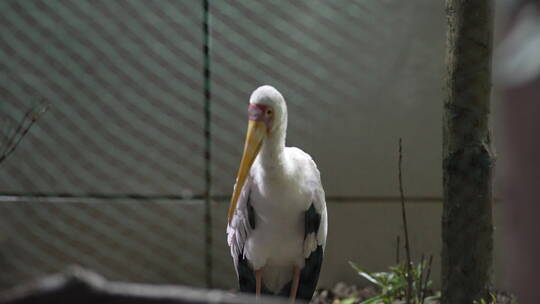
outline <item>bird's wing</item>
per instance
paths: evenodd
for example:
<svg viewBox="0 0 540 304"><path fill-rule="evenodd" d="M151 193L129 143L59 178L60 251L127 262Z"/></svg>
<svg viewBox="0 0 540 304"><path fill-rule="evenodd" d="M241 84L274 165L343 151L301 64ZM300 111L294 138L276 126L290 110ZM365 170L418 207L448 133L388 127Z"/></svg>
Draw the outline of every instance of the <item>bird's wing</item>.
<svg viewBox="0 0 540 304"><path fill-rule="evenodd" d="M254 273L245 256L244 251L245 243L255 226L255 214L252 206L250 202L250 196L251 180L249 177L242 190L238 200L236 212L227 228L228 242L231 252L238 278L240 287L240 291L255 291L255 280Z"/></svg>
<svg viewBox="0 0 540 304"><path fill-rule="evenodd" d="M327 217L326 204L322 187L316 189L316 193L310 206L305 212L304 248L304 257L308 259L312 252L316 250L320 246L324 252L326 242L327 228Z"/></svg>
<svg viewBox="0 0 540 304"><path fill-rule="evenodd" d="M313 166L315 179L312 184L313 186L313 195L312 202L309 207L305 212L304 249L305 265L301 273L298 291L298 298L310 300L316 287L321 269L327 233L327 212L324 191L320 179L320 174L314 162L311 160Z"/></svg>

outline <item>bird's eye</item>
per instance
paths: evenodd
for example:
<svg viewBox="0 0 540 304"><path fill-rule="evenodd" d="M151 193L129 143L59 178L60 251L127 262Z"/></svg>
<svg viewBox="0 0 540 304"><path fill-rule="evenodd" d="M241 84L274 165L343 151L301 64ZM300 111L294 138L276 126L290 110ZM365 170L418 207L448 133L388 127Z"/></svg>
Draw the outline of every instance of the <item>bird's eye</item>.
<svg viewBox="0 0 540 304"><path fill-rule="evenodd" d="M266 111L266 115L269 116L273 114L271 113L273 113L271 109L269 109Z"/></svg>

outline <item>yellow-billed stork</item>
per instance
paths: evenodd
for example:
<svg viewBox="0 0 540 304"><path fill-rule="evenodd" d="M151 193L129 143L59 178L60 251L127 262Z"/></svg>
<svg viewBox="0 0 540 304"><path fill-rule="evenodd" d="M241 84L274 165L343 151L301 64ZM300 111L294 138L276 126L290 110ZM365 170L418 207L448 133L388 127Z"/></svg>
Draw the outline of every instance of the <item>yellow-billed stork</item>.
<svg viewBox="0 0 540 304"><path fill-rule="evenodd" d="M287 123L287 107L283 96L273 87L266 85L258 88L251 94L248 110L248 126L243 155L240 164L228 214L228 241L236 270L241 291L245 292L274 294L288 297L293 301L297 298L310 300L316 287L322 263L327 233L327 216L325 196L317 166L308 154L297 148L285 146Z"/></svg>

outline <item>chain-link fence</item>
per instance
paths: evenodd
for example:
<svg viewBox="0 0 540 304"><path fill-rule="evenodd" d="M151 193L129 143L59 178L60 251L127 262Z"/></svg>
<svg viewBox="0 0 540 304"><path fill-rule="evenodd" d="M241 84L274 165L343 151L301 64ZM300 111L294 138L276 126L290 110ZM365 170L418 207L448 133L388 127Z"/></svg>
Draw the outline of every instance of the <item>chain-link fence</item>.
<svg viewBox="0 0 540 304"><path fill-rule="evenodd" d="M442 2L429 0L401 1L380 0L300 1L106 1L28 1L0 0L0 111L4 120L17 121L32 106L45 100L51 106L13 153L0 167L0 288L6 288L41 274L60 270L72 263L92 268L111 279L202 286L233 287L234 275L225 242L225 214L244 139L247 100L251 91L261 84L272 84L284 94L290 110L288 145L301 147L313 156L322 172L328 204L396 199L395 166L397 137L404 137L407 152L405 170L414 180L406 181L409 195L419 200L437 198L440 194L440 118L444 49L444 24Z"/></svg>

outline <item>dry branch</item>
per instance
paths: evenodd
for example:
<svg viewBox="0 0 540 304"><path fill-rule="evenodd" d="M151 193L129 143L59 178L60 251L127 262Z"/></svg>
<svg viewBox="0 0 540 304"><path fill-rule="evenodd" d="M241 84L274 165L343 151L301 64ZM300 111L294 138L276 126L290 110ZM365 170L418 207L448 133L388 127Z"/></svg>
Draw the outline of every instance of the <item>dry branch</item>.
<svg viewBox="0 0 540 304"><path fill-rule="evenodd" d="M5 125L1 126L7 130L2 130L3 134L2 139L0 143L0 164L11 154L13 153L18 146L22 140L28 133L30 129L39 118L49 109L50 105L44 102L42 102L34 107L28 110L23 117L16 126L12 127L7 119L4 120L4 124Z"/></svg>
<svg viewBox="0 0 540 304"><path fill-rule="evenodd" d="M401 203L402 214L402 218L404 229L405 239L406 263L407 282L406 303L409 304L411 303L412 286L413 275L412 277L410 248L408 230L408 226L405 205L405 201L403 188L402 175L402 140L400 137L399 142L399 150L398 171L399 187Z"/></svg>

